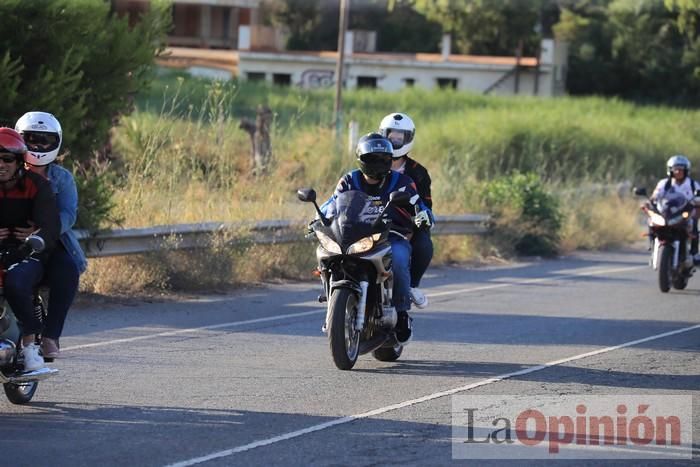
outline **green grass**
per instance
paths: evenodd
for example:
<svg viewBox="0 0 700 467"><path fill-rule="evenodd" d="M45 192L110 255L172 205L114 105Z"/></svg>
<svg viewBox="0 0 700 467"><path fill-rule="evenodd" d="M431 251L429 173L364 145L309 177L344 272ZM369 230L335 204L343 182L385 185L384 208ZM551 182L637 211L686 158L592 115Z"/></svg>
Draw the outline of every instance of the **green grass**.
<svg viewBox="0 0 700 467"><path fill-rule="evenodd" d="M344 90L344 122L358 120L361 133L374 131L383 116L394 111L407 112L417 124L416 143L412 155L429 168L433 182L433 196L436 214L447 214L490 211L479 192L490 180L516 172L536 174L547 189L560 198L564 219L561 249L612 247L633 240L637 234L635 201L620 201L613 195L574 195L584 187L627 180L637 185L648 185L664 175L666 158L679 152L687 155L697 168L700 160L700 112L647 106L600 98L567 98L547 99L483 96L452 91L430 91L414 88L395 93L367 90ZM167 73L149 90L136 97L137 111L123 118L114 131L115 169L121 181L115 201L125 227L178 223L267 219L309 220L314 214L310 206L295 200L296 188L313 185L322 199L329 195L343 172L355 167L354 157L347 152L347 134L336 140L332 129L333 89L313 91L236 82L219 83ZM253 177L249 135L238 127L241 117L253 118L258 105L268 105L275 115L272 131L273 164L269 175ZM268 278L270 271L297 271L276 254L250 260L244 251L223 259L239 266L211 265L232 281L239 280L244 270L252 280ZM460 242L436 238L437 260L454 261L470 256L499 254L475 239ZM169 287L180 282L166 261L145 261L141 283ZM93 261L92 278L84 282L101 291L116 265ZM206 271L208 254L204 254L190 270Z"/></svg>

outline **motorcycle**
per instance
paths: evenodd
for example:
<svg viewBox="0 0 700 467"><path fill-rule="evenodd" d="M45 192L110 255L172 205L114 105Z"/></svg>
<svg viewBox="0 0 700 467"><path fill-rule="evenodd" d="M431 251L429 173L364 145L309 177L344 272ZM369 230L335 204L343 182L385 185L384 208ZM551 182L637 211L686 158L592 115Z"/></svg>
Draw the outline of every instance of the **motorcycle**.
<svg viewBox="0 0 700 467"><path fill-rule="evenodd" d="M359 355L371 352L376 359L382 361L396 361L401 355L404 347L396 338L395 330L398 319L397 313L392 304L392 293L393 287L391 246L389 239L392 224L384 222L384 213L396 206L411 204L410 194L402 192L392 192L387 206L375 206L364 192L354 190L341 193L334 201L334 216L328 219L321 211L316 201L316 192L312 189L300 189L297 194L300 201L313 203L319 218L310 225L310 235L314 235L319 243L316 252L319 273L325 294L318 297L320 302L327 302L327 311L322 331L328 335L331 353L335 366L343 371L353 369Z"/></svg>
<svg viewBox="0 0 700 467"><path fill-rule="evenodd" d="M692 218L694 207L692 200L689 200L681 193L671 191L666 193L656 201L648 200L641 208L647 216L650 240L652 239L650 264L654 270L658 271L658 284L661 292L667 293L671 287L681 290L687 286L689 279L695 271L693 258L690 252L690 242L692 238ZM639 196L647 196L646 189L642 188L635 188L634 193Z"/></svg>
<svg viewBox="0 0 700 467"><path fill-rule="evenodd" d="M6 272L5 270L0 270L0 298L2 305L0 312L0 381L3 385L4 391L9 401L14 404L25 404L32 400L40 381L58 373L57 369L44 368L34 371L24 372L24 363L20 354L22 334L15 316L5 301L2 286L2 281ZM43 251L45 244L41 237L30 235L19 250L26 259L36 253ZM37 295L35 299L35 313L44 314L44 308Z"/></svg>

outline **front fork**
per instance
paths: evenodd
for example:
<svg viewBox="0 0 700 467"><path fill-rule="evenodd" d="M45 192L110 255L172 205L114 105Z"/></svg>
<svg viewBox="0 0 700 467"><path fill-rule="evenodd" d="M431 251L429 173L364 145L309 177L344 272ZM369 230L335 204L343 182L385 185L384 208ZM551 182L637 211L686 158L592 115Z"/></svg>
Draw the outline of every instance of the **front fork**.
<svg viewBox="0 0 700 467"><path fill-rule="evenodd" d="M661 248L665 245L660 242L658 238L654 238L654 243L652 257L652 266L654 270L658 269L661 251ZM672 259L672 269L676 271L679 265L680 240L676 240L671 243L674 249L674 253Z"/></svg>
<svg viewBox="0 0 700 467"><path fill-rule="evenodd" d="M359 332L363 330L365 322L366 310L366 305L368 293L369 281L359 281L359 300L357 306L357 313L355 323L355 330ZM327 310L322 332L326 333L327 331L331 313L331 303L330 296L332 293L333 287L328 286L327 289Z"/></svg>

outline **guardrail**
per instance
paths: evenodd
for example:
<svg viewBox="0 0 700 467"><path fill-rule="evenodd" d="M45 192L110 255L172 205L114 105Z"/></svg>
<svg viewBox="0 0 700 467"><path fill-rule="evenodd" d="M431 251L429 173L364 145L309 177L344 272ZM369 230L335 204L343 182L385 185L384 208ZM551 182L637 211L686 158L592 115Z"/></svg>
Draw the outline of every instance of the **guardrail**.
<svg viewBox="0 0 700 467"><path fill-rule="evenodd" d="M229 244L280 244L304 241L305 224L283 220L273 220L257 222L183 224L158 226L146 228L109 230L92 233L84 230L75 230L76 234L85 252L88 257L102 257L144 253L167 250L203 248L211 246L217 235ZM450 216L436 216L436 223L432 235L478 235L486 233L490 216L483 214L465 214Z"/></svg>

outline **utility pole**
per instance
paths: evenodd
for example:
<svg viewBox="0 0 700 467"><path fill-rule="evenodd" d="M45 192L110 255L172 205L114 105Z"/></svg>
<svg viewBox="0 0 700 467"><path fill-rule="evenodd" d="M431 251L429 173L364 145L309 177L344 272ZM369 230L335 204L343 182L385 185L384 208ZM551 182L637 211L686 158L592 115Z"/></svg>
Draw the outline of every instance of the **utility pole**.
<svg viewBox="0 0 700 467"><path fill-rule="evenodd" d="M345 49L345 39L348 22L350 4L350 0L340 0L339 28L338 39L338 51L335 75L336 79L334 110L334 123L336 140L339 140L342 126L342 102L341 97L343 81L343 69Z"/></svg>

